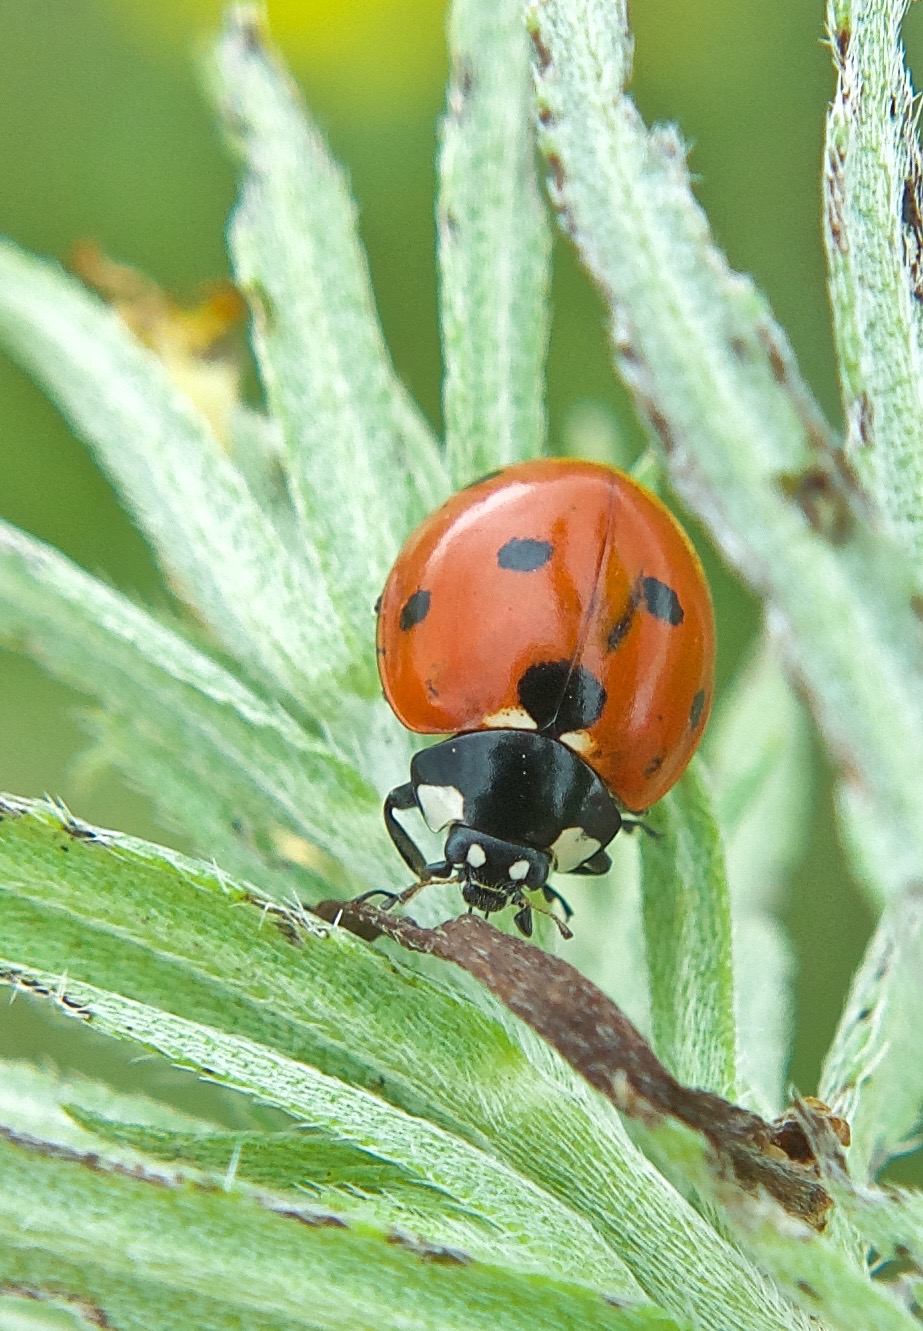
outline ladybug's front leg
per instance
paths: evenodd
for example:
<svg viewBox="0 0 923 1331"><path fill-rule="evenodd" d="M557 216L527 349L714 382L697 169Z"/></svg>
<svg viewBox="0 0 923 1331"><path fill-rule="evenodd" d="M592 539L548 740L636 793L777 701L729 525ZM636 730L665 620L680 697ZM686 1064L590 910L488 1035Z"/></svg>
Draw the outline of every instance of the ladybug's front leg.
<svg viewBox="0 0 923 1331"><path fill-rule="evenodd" d="M394 815L395 810L408 810L418 807L413 784L409 782L392 790L384 801L384 818L389 835L404 860L418 881L399 894L376 892L364 894L366 898L370 895L383 895L391 898L389 905L403 904L411 899L423 887L432 881L452 878L455 873L454 867L444 860L428 864L419 848Z"/></svg>
<svg viewBox="0 0 923 1331"><path fill-rule="evenodd" d="M416 844L394 815L395 810L405 811L418 807L413 784L409 782L393 789L386 798L384 804L384 818L387 830L396 848L407 865L416 877L421 880L427 877L427 864L425 858Z"/></svg>
<svg viewBox="0 0 923 1331"><path fill-rule="evenodd" d="M612 864L611 859L607 852L603 850L599 850L580 865L569 871L575 875L586 875L599 876L607 873L611 868Z"/></svg>

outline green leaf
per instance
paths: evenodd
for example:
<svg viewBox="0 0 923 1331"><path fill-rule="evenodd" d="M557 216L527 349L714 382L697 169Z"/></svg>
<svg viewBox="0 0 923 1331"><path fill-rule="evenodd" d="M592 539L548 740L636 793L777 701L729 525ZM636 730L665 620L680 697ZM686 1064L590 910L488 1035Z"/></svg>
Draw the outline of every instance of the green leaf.
<svg viewBox="0 0 923 1331"><path fill-rule="evenodd" d="M898 1260L903 1264L914 1264L918 1273L923 1263L923 1195L919 1190L896 1187L855 1186L833 1176L830 1183L838 1204L849 1216L864 1240L874 1251L876 1263Z"/></svg>
<svg viewBox="0 0 923 1331"><path fill-rule="evenodd" d="M99 1326L98 1320L90 1320L94 1315L94 1310L85 1306L81 1309L80 1302L67 1307L67 1299L57 1298L51 1293L43 1296L31 1292L22 1294L0 1295L0 1326L5 1331L90 1331Z"/></svg>
<svg viewBox="0 0 923 1331"><path fill-rule="evenodd" d="M841 1021L823 1067L819 1095L851 1123L852 1143L849 1155L851 1174L860 1181L874 1176L892 1157L916 1148L923 1115L923 1062L920 1057L919 1016L923 1002L923 894L918 888L891 903L886 909L855 976Z"/></svg>
<svg viewBox="0 0 923 1331"><path fill-rule="evenodd" d="M298 1130L228 1132L137 1097L117 1096L102 1086L76 1079L63 1083L22 1065L4 1064L0 1124L53 1146L94 1153L108 1168L150 1171L154 1159L170 1165L159 1174L175 1184L191 1178L214 1190L249 1189L261 1200L302 1213L307 1219L320 1208L425 1236L428 1243L461 1248L473 1256L520 1269L561 1276L633 1302L642 1296L631 1276L580 1219L461 1142L380 1104L372 1098L232 1037L219 1037L84 985L83 1017L98 1015L98 1030L122 1035L154 1032L154 1044L180 1063L193 1063L207 1049L211 1080L229 1080L249 1096L268 1090L270 1099L298 1117ZM570 1234L567 1246L558 1241L563 1227Z"/></svg>
<svg viewBox="0 0 923 1331"><path fill-rule="evenodd" d="M57 677L96 697L113 711L124 750L117 753L114 730L109 731L119 763L141 782L168 816L208 853L240 846L253 870L267 865L268 880L276 877L286 836L321 847L328 855L349 864L347 872L378 886L393 868L375 791L359 778L352 767L303 730L280 705L263 700L220 665L140 609L44 545L0 523L0 640L24 648ZM301 876L303 889L316 898L316 875L302 875L292 853L290 891ZM207 844L207 833L221 829L220 842ZM315 873L338 878L322 861Z"/></svg>
<svg viewBox="0 0 923 1331"><path fill-rule="evenodd" d="M427 1331L445 1328L556 1328L571 1323L601 1331L671 1331L677 1324L650 1307L616 1308L586 1289L469 1260L464 1254L426 1247L370 1227L320 1215L308 1223L239 1194L157 1186L155 1176L128 1177L90 1167L92 1156L44 1149L40 1141L8 1135L0 1144L0 1282L82 1300L93 1324L164 1331L194 1326L199 1331L290 1331L302 1327L328 1331L374 1327Z"/></svg>
<svg viewBox="0 0 923 1331"><path fill-rule="evenodd" d="M256 503L243 478L201 416L170 377L163 364L134 338L120 318L60 269L25 255L8 242L0 242L0 341L49 393L77 433L91 445L154 547L176 592L195 609L223 645L262 679L316 713L334 691L334 676L349 668L346 627L331 602L311 548L291 549Z"/></svg>
<svg viewBox="0 0 923 1331"><path fill-rule="evenodd" d="M678 785L646 816L657 838L645 834L641 852L643 907L654 1042L659 1057L680 1081L733 1098L736 1081L736 1037L731 940L730 903L720 838L700 765L694 762Z"/></svg>
<svg viewBox="0 0 923 1331"><path fill-rule="evenodd" d="M511 1017L500 1023L481 1007L454 996L444 970L437 983L408 972L340 930L318 929L307 919L261 915L252 892L173 854L123 837L67 837L61 816L41 806L10 805L12 815L0 824L0 930L14 977L23 968L71 1012L92 1003L94 1026L109 1013L123 1035L162 1047L169 1030L198 1045L194 1066L209 1067L233 1047L250 1088L258 1065L263 1098L312 1087L313 1120L323 1099L333 1113L343 1094L342 1081L371 1092L361 1099L366 1113L387 1114L384 1101L491 1158L491 1174L498 1166L590 1225L612 1256L625 1262L649 1297L679 1320L690 1318L707 1331L743 1324L756 1331L790 1331L802 1325L751 1263L738 1255L629 1142L613 1109L579 1082L562 1061ZM388 1158L402 1138L392 1117L374 1152ZM419 1169L421 1130L418 1123L406 1141L415 1154L400 1162Z"/></svg>
<svg viewBox="0 0 923 1331"><path fill-rule="evenodd" d="M749 280L733 273L711 242L706 220L693 197L682 143L673 128L647 129L625 91L632 55L624 0L540 0L530 9L539 91L540 142L551 170L551 195L607 303L618 368L668 454L672 481L693 510L706 522L729 559L767 601L770 627L781 639L787 663L806 688L830 747L851 784L862 789L882 853L856 859L870 890L882 898L923 877L923 682L920 626L912 611L916 584L904 551L862 530L839 479L829 434L762 296Z"/></svg>
<svg viewBox="0 0 923 1331"><path fill-rule="evenodd" d="M571 963L613 999L639 1029L649 1036L651 1031L649 978L646 957L640 879L640 839L619 835L608 850L612 860L612 869L607 875L597 878L569 877L558 884L575 913L569 924L574 934L563 953Z"/></svg>
<svg viewBox="0 0 923 1331"><path fill-rule="evenodd" d="M697 1134L673 1119L661 1119L637 1130L650 1149L669 1161L671 1172L684 1181L685 1188L708 1200L730 1230L739 1249L771 1276L775 1284L800 1310L801 1326L843 1331L911 1331L919 1323L899 1301L899 1292L871 1280L864 1265L859 1266L835 1244L832 1237L800 1222L768 1199L728 1186L728 1181Z"/></svg>
<svg viewBox="0 0 923 1331"><path fill-rule="evenodd" d="M831 1240L793 1222L786 1224L777 1216L768 1213L763 1219L754 1221L741 1235L741 1243L803 1311L824 1326L847 1331L912 1331L920 1325L911 1312L900 1304L892 1291L869 1279L865 1271L859 1271L849 1256L834 1246Z"/></svg>
<svg viewBox="0 0 923 1331"><path fill-rule="evenodd" d="M296 1171L282 1184L280 1170L303 1169L309 1147L294 1152L294 1132L281 1142L272 1134L229 1134L219 1175L260 1183L283 1195L297 1189L304 1205L322 1200L340 1214L365 1216L378 1224L408 1227L432 1243L461 1247L477 1257L594 1286L612 1297L641 1298L640 1290L627 1270L584 1219L487 1154L421 1120L383 1104L381 1100L239 1037L226 1036L93 988L66 981L67 993L100 1031L152 1047L175 1062L203 1070L210 1079L284 1110L319 1137L312 1154L343 1174L314 1188ZM104 1130L104 1140L121 1142L169 1161L174 1169L185 1164L208 1169L226 1134L215 1134L211 1142L152 1133L130 1127ZM94 1127L94 1119L80 1114L83 1126ZM43 983L47 977L27 977L31 983ZM560 1245L561 1232L568 1232L567 1246ZM181 1158L173 1153L177 1147L187 1147Z"/></svg>
<svg viewBox="0 0 923 1331"><path fill-rule="evenodd" d="M355 655L361 656L364 688L378 690L371 642L373 605L404 536L447 494L448 483L436 445L393 370L376 317L365 257L358 239L354 206L343 176L304 109L290 78L266 46L256 10L232 7L213 65L216 94L231 140L244 162L243 190L229 232L236 277L252 306L254 346L270 410L281 432L280 460L305 539L315 551Z"/></svg>
<svg viewBox="0 0 923 1331"><path fill-rule="evenodd" d="M455 486L463 486L501 465L539 455L545 442L544 363L548 335L551 232L537 185L528 48L519 0L455 0L449 26L452 71L440 148L438 213L441 315L445 364L444 405L447 451Z"/></svg>
<svg viewBox="0 0 923 1331"><path fill-rule="evenodd" d="M835 336L847 427L844 448L848 460L921 574L923 570L923 314L923 160L918 139L918 112L899 34L910 0L828 0L828 31L837 73L837 92L828 114L825 153L825 229Z"/></svg>
<svg viewBox="0 0 923 1331"><path fill-rule="evenodd" d="M786 1102L785 1075L794 1020L791 986L794 962L790 941L777 915L781 896L805 846L812 809L812 755L806 715L782 673L770 644L761 642L710 723L705 742L706 759L714 790L717 819L722 829L732 907L739 1053L743 1084L756 1089L771 1113L779 1113Z"/></svg>
<svg viewBox="0 0 923 1331"><path fill-rule="evenodd" d="M409 1168L319 1132L313 1124L291 1131L220 1131L201 1125L197 1130L185 1132L116 1120L68 1105L75 1122L110 1143L126 1145L143 1154L180 1166L191 1165L220 1179L228 1177L277 1192L288 1192L343 1209L346 1204L370 1198L375 1205L366 1208L381 1216L383 1195L405 1202L402 1218L411 1213L426 1217L428 1212L464 1215L463 1208L453 1198L434 1187ZM344 1093L344 1107L349 1097Z"/></svg>

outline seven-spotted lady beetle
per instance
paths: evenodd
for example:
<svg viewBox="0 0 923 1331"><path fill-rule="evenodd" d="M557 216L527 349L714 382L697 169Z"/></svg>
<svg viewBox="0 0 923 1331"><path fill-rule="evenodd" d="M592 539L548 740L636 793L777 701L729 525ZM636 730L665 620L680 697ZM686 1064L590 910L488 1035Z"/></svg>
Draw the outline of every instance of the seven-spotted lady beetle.
<svg viewBox="0 0 923 1331"><path fill-rule="evenodd" d="M523 892L543 889L547 900L563 900L547 884L549 871L602 875L611 865L605 849L617 832L666 793L682 774L702 735L712 699L715 649L712 604L702 567L687 537L662 503L625 474L602 464L547 458L506 467L453 496L411 534L387 579L378 612L378 664L385 695L400 721L413 732L453 736L414 755L409 782L392 790L385 803L385 822L397 849L418 880L401 901L432 880L458 880L468 906L490 913L512 902L521 931L531 933L531 908ZM433 832L446 832L444 859L430 865L395 814L416 808Z"/></svg>

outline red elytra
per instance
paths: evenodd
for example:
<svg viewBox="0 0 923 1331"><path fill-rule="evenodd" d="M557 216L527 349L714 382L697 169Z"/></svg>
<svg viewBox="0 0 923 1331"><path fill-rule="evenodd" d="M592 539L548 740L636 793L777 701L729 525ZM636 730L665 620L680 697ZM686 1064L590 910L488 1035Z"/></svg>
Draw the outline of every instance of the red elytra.
<svg viewBox="0 0 923 1331"><path fill-rule="evenodd" d="M624 473L597 463L547 458L511 466L454 495L411 534L388 577L378 612L378 664L385 695L402 724L418 733L445 734L499 728L534 730L555 736L579 755L597 774L625 809L640 813L662 797L682 775L701 737L712 702L715 646L711 598L701 564L682 528L662 503Z"/></svg>

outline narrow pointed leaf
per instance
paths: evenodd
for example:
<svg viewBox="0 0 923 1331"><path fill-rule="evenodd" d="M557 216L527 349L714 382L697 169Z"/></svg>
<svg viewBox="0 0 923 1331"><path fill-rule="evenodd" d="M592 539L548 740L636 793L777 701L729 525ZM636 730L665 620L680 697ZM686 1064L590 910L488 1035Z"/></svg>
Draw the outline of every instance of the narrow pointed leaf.
<svg viewBox="0 0 923 1331"><path fill-rule="evenodd" d="M584 1221L481 1153L417 1120L383 1106L380 1101L233 1037L223 1037L83 985L82 1019L113 1035L140 1034L177 1061L197 1067L204 1049L209 1057L208 1078L229 1081L251 1097L268 1090L270 1101L292 1112L297 1122L287 1130L228 1132L136 1096L118 1096L104 1086L76 1078L64 1083L22 1064L1 1064L0 1125L56 1148L94 1154L108 1169L156 1173L173 1186L190 1179L218 1191L244 1191L309 1218L323 1209L423 1236L429 1244L459 1248L487 1261L568 1279L633 1303L644 1298L626 1270ZM558 1241L563 1228L570 1236L567 1246Z"/></svg>
<svg viewBox="0 0 923 1331"><path fill-rule="evenodd" d="M671 1331L677 1324L649 1307L620 1309L609 1305L595 1292L469 1260L464 1254L428 1249L365 1225L319 1216L310 1224L244 1196L158 1186L146 1176L126 1177L94 1168L92 1156L45 1151L39 1141L9 1137L0 1143L0 1282L83 1301L93 1325L168 1331L194 1326L199 1331L232 1331L244 1325L253 1331L343 1331L373 1326L404 1331L556 1329L570 1321L595 1331Z"/></svg>
<svg viewBox="0 0 923 1331"><path fill-rule="evenodd" d="M643 905L654 1043L659 1056L680 1081L733 1099L736 1087L736 1050L730 904L721 843L701 769L696 763L648 817L657 839L645 835L641 850Z"/></svg>
<svg viewBox="0 0 923 1331"><path fill-rule="evenodd" d="M71 837L63 855L64 821L48 809L9 803L12 814L0 826L0 929L13 963L42 973L64 999L73 986L101 985L139 1005L187 1014L206 1040L208 1029L264 1046L266 1057L290 1059L361 1088L490 1154L515 1173L582 1217L628 1267L651 1299L679 1319L690 1318L708 1331L744 1324L756 1331L791 1331L802 1324L764 1279L664 1179L628 1140L613 1109L575 1081L573 1073L517 1023L495 1021L480 1007L454 996L444 975L437 984L404 970L339 929L315 931L307 920L267 917L261 930L252 893L165 851L120 837L111 846ZM132 1038L147 1039L161 1027L155 1014L153 1027L131 1030Z"/></svg>
<svg viewBox="0 0 923 1331"><path fill-rule="evenodd" d="M378 1224L408 1224L431 1242L465 1247L473 1255L522 1269L543 1272L593 1286L614 1297L641 1298L640 1291L623 1265L585 1221L496 1160L454 1136L387 1105L379 1099L237 1036L228 1036L62 977L65 996L99 1032L139 1041L180 1064L203 1071L211 1079L281 1109L339 1148L339 1165L344 1175L340 1193L331 1187L326 1198L340 1214L363 1212ZM263 1133L262 1172L299 1164L298 1156ZM239 1139L226 1153L223 1171L247 1181L247 1166L239 1167L248 1143ZM144 1133L131 1129L107 1137L145 1151ZM272 1192L289 1192L297 1186L306 1205L317 1205L297 1174L281 1190L277 1180ZM195 1168L208 1167L201 1140L186 1162ZM24 983L50 988L48 976L24 975ZM374 1196L368 1181L377 1162L379 1181ZM184 1160L169 1153L170 1168L180 1168ZM409 1192L414 1182L421 1199L415 1203ZM364 1205L356 1207L360 1187L365 1191ZM562 1230L570 1237L565 1249L559 1242ZM347 1146L354 1159L345 1164ZM364 1154L364 1170L355 1162Z"/></svg>
<svg viewBox="0 0 923 1331"><path fill-rule="evenodd" d="M225 648L276 689L315 709L322 705L315 690L321 680L347 668L344 632L309 547L293 553L256 503L243 478L199 414L152 352L143 347L114 313L61 270L24 254L6 241L0 244L0 341L49 393L77 432L93 449L151 542L179 595L193 606Z"/></svg>
<svg viewBox="0 0 923 1331"><path fill-rule="evenodd" d="M376 319L365 257L358 240L355 210L344 178L307 113L287 73L264 44L264 34L253 9L233 8L216 52L213 72L228 133L244 161L243 192L231 224L230 243L237 278L252 305L254 345L269 406L282 434L281 458L291 496L307 539L314 546L348 630L371 632L372 608L391 562L408 531L447 493L447 481L435 443L394 372ZM374 675L374 654L365 651L364 669Z"/></svg>
<svg viewBox="0 0 923 1331"><path fill-rule="evenodd" d="M836 1194L838 1203L849 1216L862 1238L874 1251L878 1262L898 1261L913 1265L918 1273L923 1267L923 1196L919 1189L902 1188L892 1185L886 1187L856 1186L841 1179L831 1179L831 1186Z"/></svg>
<svg viewBox="0 0 923 1331"><path fill-rule="evenodd" d="M858 1181L873 1177L891 1158L917 1146L923 1117L923 1062L920 1057L919 1016L923 1002L923 895L918 888L887 906L854 979L846 1007L825 1063L818 1093L851 1123L850 1169Z"/></svg>
<svg viewBox="0 0 923 1331"><path fill-rule="evenodd" d="M732 909L739 1056L744 1083L757 1090L770 1112L779 1113L785 1104L785 1074L793 1025L791 982L795 957L778 915L781 894L803 850L811 813L811 751L806 715L785 678L768 643L762 643L711 721L705 744L718 821L723 833Z"/></svg>
<svg viewBox="0 0 923 1331"><path fill-rule="evenodd" d="M124 759L143 759L132 771L140 782L148 773L150 793L196 842L215 854L218 846L206 846L197 822L202 811L209 825L221 824L224 842L244 842L262 849L250 862L280 857L275 827L323 848L328 855L349 860L349 871L376 884L391 866L376 793L343 761L301 728L278 704L266 702L203 652L46 546L5 525L0 525L0 640L22 646L57 677L98 698L120 719L122 731L131 737ZM161 789L155 778L172 764L175 770ZM292 885L298 876L297 861L292 871Z"/></svg>
<svg viewBox="0 0 923 1331"><path fill-rule="evenodd" d="M445 367L444 407L447 452L455 485L462 486L501 465L540 454L544 443L544 363L548 331L548 295L551 241L550 228L537 187L528 44L518 0L460 0L452 6L450 24L451 78L439 160L440 189L438 206L441 320Z"/></svg>
<svg viewBox="0 0 923 1331"><path fill-rule="evenodd" d="M631 64L631 42L624 0L537 0L530 10L536 60L543 151L550 166L552 198L608 304L617 366L668 454L672 479L689 506L705 520L729 559L767 601L770 626L783 642L787 664L804 684L827 740L849 783L863 787L883 854L856 861L871 891L882 897L923 876L923 683L920 624L913 614L915 584L904 551L861 531L838 476L829 434L763 298L748 280L731 272L710 238L705 218L693 197L682 143L673 129L647 129L625 90Z"/></svg>
<svg viewBox="0 0 923 1331"><path fill-rule="evenodd" d="M787 1226L770 1214L761 1222L754 1223L742 1243L783 1290L800 1306L804 1313L831 1331L912 1331L920 1325L913 1314L900 1303L895 1293L875 1282L829 1239L797 1225Z"/></svg>
<svg viewBox="0 0 923 1331"><path fill-rule="evenodd" d="M829 0L828 31L837 73L837 92L828 114L825 155L825 219L832 309L847 426L845 445L848 460L923 575L923 280L923 160L918 139L918 112L899 34L910 0Z"/></svg>

